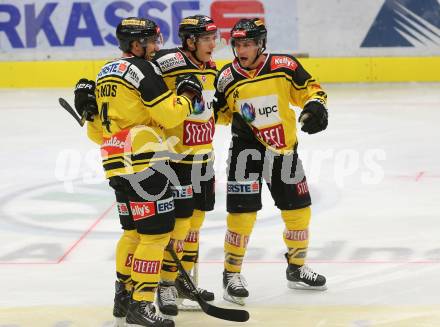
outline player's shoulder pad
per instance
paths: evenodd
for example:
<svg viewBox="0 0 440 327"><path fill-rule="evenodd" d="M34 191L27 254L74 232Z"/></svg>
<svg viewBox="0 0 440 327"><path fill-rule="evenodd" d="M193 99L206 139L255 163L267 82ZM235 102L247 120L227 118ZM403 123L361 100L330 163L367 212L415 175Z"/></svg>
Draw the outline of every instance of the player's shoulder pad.
<svg viewBox="0 0 440 327"><path fill-rule="evenodd" d="M280 71L294 72L298 67L299 63L295 57L291 55L285 54L270 54L269 60L270 60L269 66L271 71L279 70Z"/></svg>
<svg viewBox="0 0 440 327"><path fill-rule="evenodd" d="M172 49L162 50L156 53L154 60L157 64L162 72L162 73L166 73L175 69L179 67L184 67L188 65L183 54L179 50L177 47Z"/></svg>
<svg viewBox="0 0 440 327"><path fill-rule="evenodd" d="M221 69L217 76L217 80L215 86L217 91L224 93L226 88L234 79L232 68L232 64L228 63Z"/></svg>

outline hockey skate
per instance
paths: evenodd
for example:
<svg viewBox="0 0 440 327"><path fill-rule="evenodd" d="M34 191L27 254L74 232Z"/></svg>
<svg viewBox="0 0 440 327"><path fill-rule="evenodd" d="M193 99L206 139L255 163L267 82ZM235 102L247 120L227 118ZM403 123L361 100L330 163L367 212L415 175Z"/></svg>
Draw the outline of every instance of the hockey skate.
<svg viewBox="0 0 440 327"><path fill-rule="evenodd" d="M174 327L175 325L172 320L162 318L156 313L156 309L153 303L148 301L139 301L131 300L129 304L126 320L126 326L129 327Z"/></svg>
<svg viewBox="0 0 440 327"><path fill-rule="evenodd" d="M125 327L127 311L129 306L130 296L129 292L125 288L124 283L117 281L115 283L115 294L114 301L113 314L115 321L114 327Z"/></svg>
<svg viewBox="0 0 440 327"><path fill-rule="evenodd" d="M250 295L246 288L247 284L245 277L238 273L229 272L225 270L223 273L223 283L224 293L223 297L226 301L244 306L245 304L245 299Z"/></svg>
<svg viewBox="0 0 440 327"><path fill-rule="evenodd" d="M178 294L177 303L179 310L190 311L196 311L201 310L200 306L197 302L195 295L191 292L191 288L183 277L183 276L179 274L175 282L175 286L177 290ZM203 289L197 288L198 293L204 301L213 301L215 297L213 293Z"/></svg>
<svg viewBox="0 0 440 327"><path fill-rule="evenodd" d="M286 270L286 275L288 282L288 287L292 289L307 290L314 290L323 291L327 289L326 282L326 278L322 275L315 272L307 265L300 266L289 264Z"/></svg>
<svg viewBox="0 0 440 327"><path fill-rule="evenodd" d="M175 285L171 283L161 282L158 284L156 300L157 304L162 315L166 318L171 318L178 314L178 309L176 301L178 294Z"/></svg>

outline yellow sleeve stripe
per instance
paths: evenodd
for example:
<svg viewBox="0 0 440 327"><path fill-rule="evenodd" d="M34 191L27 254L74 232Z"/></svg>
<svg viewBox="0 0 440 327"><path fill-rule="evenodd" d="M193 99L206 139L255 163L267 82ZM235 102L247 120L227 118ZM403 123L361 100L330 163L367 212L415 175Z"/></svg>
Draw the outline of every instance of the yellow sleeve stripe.
<svg viewBox="0 0 440 327"><path fill-rule="evenodd" d="M279 72L271 74L267 74L260 76L259 76L253 79L248 79L242 80L230 86L225 94L226 99L237 87L246 84L260 82L260 81L269 79L278 78L284 78L290 82L293 86L294 88L298 90L302 90L307 89L309 83L316 81L312 77L309 79L305 81L304 85L299 85L294 82L292 78L292 76L290 76L284 72Z"/></svg>
<svg viewBox="0 0 440 327"><path fill-rule="evenodd" d="M159 103L163 101L174 94L173 93L171 90L168 90L168 91L162 94L154 99L150 101L146 101L143 99L142 98L142 103L147 107L153 107Z"/></svg>
<svg viewBox="0 0 440 327"><path fill-rule="evenodd" d="M199 70L197 69L182 69L184 70L174 71L169 73L163 74L163 77L175 77L186 73L190 73L196 75L211 75L216 76L218 72L212 69Z"/></svg>
<svg viewBox="0 0 440 327"><path fill-rule="evenodd" d="M193 110L192 102L185 96L182 95L180 96L179 97L185 100L188 104L189 109L189 113L190 115Z"/></svg>
<svg viewBox="0 0 440 327"><path fill-rule="evenodd" d="M108 82L113 83L120 84L126 87L131 90L138 92L140 94L138 90L131 84L122 79L116 79L113 77L107 77L98 81L97 86L97 87L101 85L103 83Z"/></svg>

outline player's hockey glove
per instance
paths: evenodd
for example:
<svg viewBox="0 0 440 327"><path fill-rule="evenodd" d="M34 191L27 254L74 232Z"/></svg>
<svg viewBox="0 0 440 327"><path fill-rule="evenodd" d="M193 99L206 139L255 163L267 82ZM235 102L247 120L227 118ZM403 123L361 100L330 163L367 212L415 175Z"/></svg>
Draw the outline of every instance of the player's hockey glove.
<svg viewBox="0 0 440 327"><path fill-rule="evenodd" d="M177 77L175 82L177 95L181 95L185 92L187 92L194 95L192 98L193 111L191 112L195 114L200 114L205 110L204 101L202 94L203 87L195 75L191 74L187 74L185 75L180 75Z"/></svg>
<svg viewBox="0 0 440 327"><path fill-rule="evenodd" d="M98 110L96 101L95 90L95 81L89 80L82 78L77 82L74 93L75 95L75 101L74 99L75 109L82 118L83 113L86 112L86 119L89 121L93 121L93 117L98 114Z"/></svg>
<svg viewBox="0 0 440 327"><path fill-rule="evenodd" d="M317 133L326 129L328 124L328 112L324 104L317 100L311 100L306 104L299 117L297 120L303 124L301 130L309 134L313 134Z"/></svg>

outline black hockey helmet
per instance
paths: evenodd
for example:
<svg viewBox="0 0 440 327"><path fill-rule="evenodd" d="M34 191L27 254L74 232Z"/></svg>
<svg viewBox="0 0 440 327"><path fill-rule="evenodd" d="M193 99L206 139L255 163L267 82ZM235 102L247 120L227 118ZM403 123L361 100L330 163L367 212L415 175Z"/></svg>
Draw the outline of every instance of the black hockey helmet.
<svg viewBox="0 0 440 327"><path fill-rule="evenodd" d="M131 43L136 40L143 44L152 39L156 42L158 38L161 38L160 30L157 24L151 20L143 18L130 17L121 20L117 27L116 32L116 36L119 42L119 47L122 51L126 52L130 52L131 48Z"/></svg>
<svg viewBox="0 0 440 327"><path fill-rule="evenodd" d="M234 26L231 31L231 44L234 48L235 40L242 39L250 39L255 40L257 44L261 41L261 46L264 50L266 46L267 34L267 30L264 23L261 19L257 18L251 19L242 19L237 22Z"/></svg>
<svg viewBox="0 0 440 327"><path fill-rule="evenodd" d="M196 42L196 38L200 36L213 33L217 33L218 29L213 20L209 16L201 15L195 15L186 17L180 22L178 34L182 42L182 46L186 49L187 45L186 40L192 37Z"/></svg>

